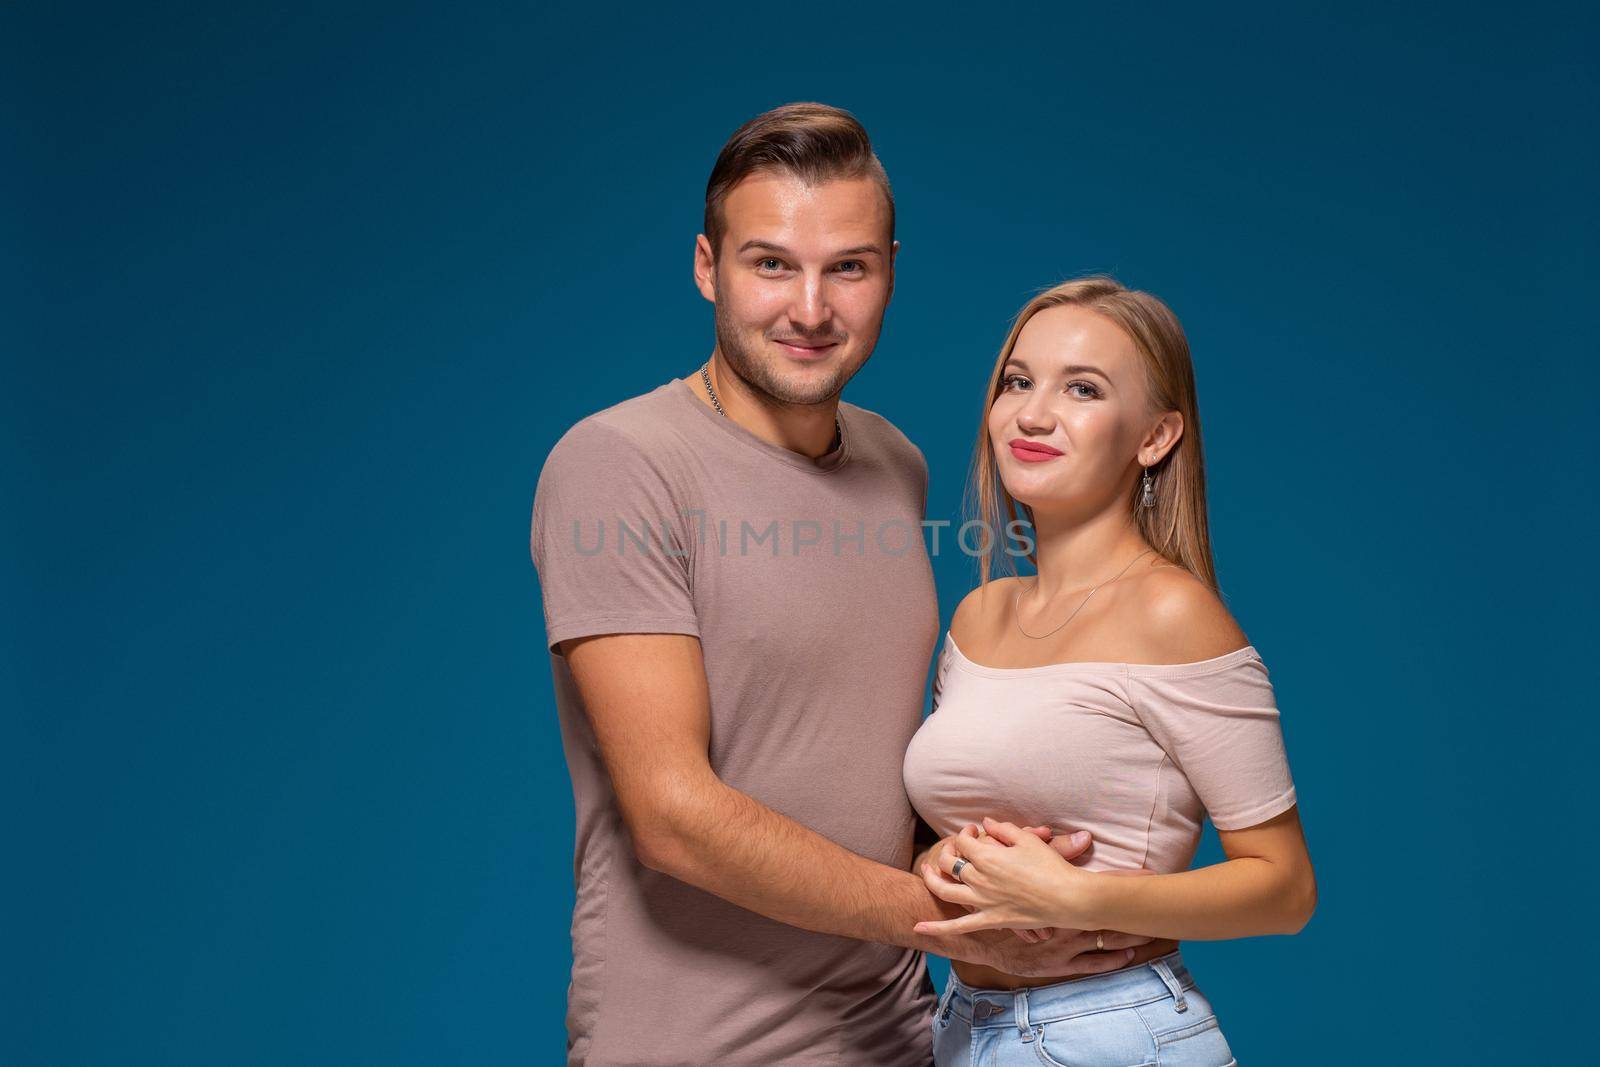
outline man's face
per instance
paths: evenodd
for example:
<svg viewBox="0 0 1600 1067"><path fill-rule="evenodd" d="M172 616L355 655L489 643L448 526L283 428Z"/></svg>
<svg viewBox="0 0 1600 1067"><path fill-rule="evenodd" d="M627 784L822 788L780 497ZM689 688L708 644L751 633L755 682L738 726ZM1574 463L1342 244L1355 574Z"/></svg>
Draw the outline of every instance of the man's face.
<svg viewBox="0 0 1600 1067"><path fill-rule="evenodd" d="M899 242L890 243L888 207L881 187L870 178L836 179L812 187L788 172L753 173L733 188L724 201L724 233L715 256L704 234L697 241L695 272L700 291L714 303L718 347L730 369L756 392L784 405L814 405L836 396L872 354L893 287L893 261Z"/></svg>

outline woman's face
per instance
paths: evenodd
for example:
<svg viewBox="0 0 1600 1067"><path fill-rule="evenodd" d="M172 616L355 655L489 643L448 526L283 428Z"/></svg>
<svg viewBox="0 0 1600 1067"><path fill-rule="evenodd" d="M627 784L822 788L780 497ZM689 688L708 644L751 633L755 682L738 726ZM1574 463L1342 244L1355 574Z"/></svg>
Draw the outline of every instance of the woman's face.
<svg viewBox="0 0 1600 1067"><path fill-rule="evenodd" d="M1016 499L1037 511L1098 510L1131 493L1138 466L1152 464L1176 442L1175 433L1156 433L1162 414L1152 410L1142 359L1130 338L1110 319L1081 307L1068 305L1041 310L1027 321L1002 372L1001 390L990 408L987 425L1004 488ZM1169 431L1181 426L1181 417L1170 413Z"/></svg>

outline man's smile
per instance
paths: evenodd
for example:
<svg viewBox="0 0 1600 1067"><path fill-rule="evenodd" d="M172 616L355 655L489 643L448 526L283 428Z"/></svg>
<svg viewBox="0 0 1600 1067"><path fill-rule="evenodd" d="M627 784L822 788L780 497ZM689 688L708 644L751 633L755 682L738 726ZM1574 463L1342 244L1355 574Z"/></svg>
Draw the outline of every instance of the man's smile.
<svg viewBox="0 0 1600 1067"><path fill-rule="evenodd" d="M818 343L814 342L774 340L778 345L794 358L805 360L814 360L823 358L839 346L839 342Z"/></svg>

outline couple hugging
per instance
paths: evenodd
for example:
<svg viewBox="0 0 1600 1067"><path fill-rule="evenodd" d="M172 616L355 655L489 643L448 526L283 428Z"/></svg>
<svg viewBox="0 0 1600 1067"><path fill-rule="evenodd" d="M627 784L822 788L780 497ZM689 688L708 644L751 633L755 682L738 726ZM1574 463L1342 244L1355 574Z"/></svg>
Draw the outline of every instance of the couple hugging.
<svg viewBox="0 0 1600 1067"><path fill-rule="evenodd" d="M531 536L577 822L567 1049L568 1065L1206 1065L1234 1062L1213 1010L1182 961L1178 942L1298 932L1314 911L1317 894L1267 668L1219 598L1210 547L1194 372L1181 325L1161 300L1098 276L1044 290L1021 309L987 378L969 485L975 521L931 532L977 557L979 578L943 634L925 535L928 470L921 451L884 417L840 398L873 351L894 285L894 208L888 180L859 122L836 107L791 103L750 120L727 142L710 173L694 281L714 309L716 345L704 365L578 421L553 446L535 489ZM1189 870L1206 817L1216 827L1227 861ZM935 991L924 953L952 960L949 983ZM929 667L935 665L932 714L922 714Z"/></svg>

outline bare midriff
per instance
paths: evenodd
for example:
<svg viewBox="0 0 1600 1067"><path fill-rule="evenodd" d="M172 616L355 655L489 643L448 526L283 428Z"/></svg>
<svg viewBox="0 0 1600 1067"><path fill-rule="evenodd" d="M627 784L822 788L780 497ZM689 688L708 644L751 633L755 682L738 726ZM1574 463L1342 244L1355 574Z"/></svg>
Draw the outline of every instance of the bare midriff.
<svg viewBox="0 0 1600 1067"><path fill-rule="evenodd" d="M1088 976L1082 975L1072 975L1052 977L1028 977L1011 975L988 966L956 960L952 962L952 969L962 982L974 988L1011 990L1049 985ZM1177 940L1157 940L1148 944L1133 947L1135 954L1125 967L1135 966L1172 952L1180 946Z"/></svg>

